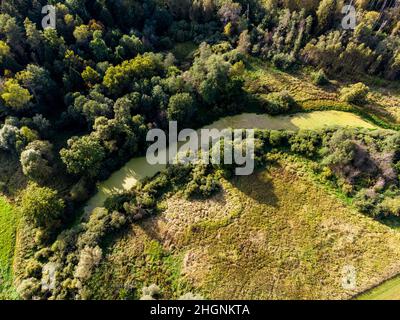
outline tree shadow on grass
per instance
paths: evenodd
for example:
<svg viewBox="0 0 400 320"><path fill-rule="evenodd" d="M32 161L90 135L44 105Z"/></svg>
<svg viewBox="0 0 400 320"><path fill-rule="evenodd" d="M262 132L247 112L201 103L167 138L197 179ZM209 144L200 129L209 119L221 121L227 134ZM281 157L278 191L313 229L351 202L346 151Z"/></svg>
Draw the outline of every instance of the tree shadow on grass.
<svg viewBox="0 0 400 320"><path fill-rule="evenodd" d="M275 194L273 181L269 175L267 170L263 169L263 170L254 172L252 175L246 176L236 176L229 180L231 181L232 185L247 196L262 204L275 207L279 207L279 200ZM137 223L149 238L157 241L162 244L167 240L162 235L162 233L156 221L166 219L159 213L145 218ZM122 238L131 235L133 231L129 223L128 226L117 232L108 236L103 240L102 245L103 248L110 248L115 243ZM219 202L223 205L227 201L223 193L220 192L208 200ZM211 217L207 217L206 221Z"/></svg>
<svg viewBox="0 0 400 320"><path fill-rule="evenodd" d="M383 218L377 220L379 221L379 222L391 228L391 229L400 230L400 217L390 216L386 217Z"/></svg>
<svg viewBox="0 0 400 320"><path fill-rule="evenodd" d="M255 171L252 175L246 176L236 177L232 180L232 184L239 190L248 196L261 204L263 204L275 207L279 207L279 200L275 194L274 189L274 185L272 179L268 175L268 171L263 170L261 171Z"/></svg>

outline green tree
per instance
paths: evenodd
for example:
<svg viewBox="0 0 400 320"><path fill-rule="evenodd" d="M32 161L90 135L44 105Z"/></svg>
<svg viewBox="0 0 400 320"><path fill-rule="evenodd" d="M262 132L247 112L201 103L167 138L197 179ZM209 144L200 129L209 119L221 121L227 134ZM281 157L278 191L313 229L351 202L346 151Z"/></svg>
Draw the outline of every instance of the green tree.
<svg viewBox="0 0 400 320"><path fill-rule="evenodd" d="M96 90L91 90L90 94L89 94L88 98L83 105L81 111L85 116L89 123L93 123L97 117L101 116L112 117L113 101L105 96L100 92Z"/></svg>
<svg viewBox="0 0 400 320"><path fill-rule="evenodd" d="M22 213L37 226L47 229L53 227L56 222L61 218L65 207L64 201L59 197L57 191L51 189L47 187L40 187L34 183L30 183L22 195Z"/></svg>
<svg viewBox="0 0 400 320"><path fill-rule="evenodd" d="M104 61L108 59L109 58L110 50L107 46L105 42L102 38L102 32L98 30L96 30L93 34L93 40L91 41L89 45L91 49L93 54L97 61Z"/></svg>
<svg viewBox="0 0 400 320"><path fill-rule="evenodd" d="M8 124L4 124L0 130L0 149L2 149L8 151L15 151L15 150L17 139L19 132L18 128L12 125Z"/></svg>
<svg viewBox="0 0 400 320"><path fill-rule="evenodd" d="M60 151L61 158L64 163L67 167L68 172L79 175L87 175L92 177L96 176L101 166L101 164L105 157L105 153L104 149L99 142L90 136L84 136L79 138L76 137L68 140L68 148L65 148Z"/></svg>
<svg viewBox="0 0 400 320"><path fill-rule="evenodd" d="M117 59L124 60L135 57L137 54L141 54L144 50L144 47L142 42L139 38L134 35L129 36L127 35L123 35L119 42L119 44L116 48L115 51L115 55Z"/></svg>
<svg viewBox="0 0 400 320"><path fill-rule="evenodd" d="M9 58L10 54L10 48L6 42L0 40L0 66L4 64L2 63L5 63L6 59Z"/></svg>
<svg viewBox="0 0 400 320"><path fill-rule="evenodd" d="M316 13L317 14L318 28L320 32L323 32L330 29L332 26L334 19L336 11L337 1L335 0L321 0L320 4Z"/></svg>
<svg viewBox="0 0 400 320"><path fill-rule="evenodd" d="M44 37L43 32L38 30L35 24L28 18L26 18L24 22L25 32L27 38L27 42L33 51L36 52L41 60L43 57L43 49ZM36 59L37 61L37 56Z"/></svg>
<svg viewBox="0 0 400 320"><path fill-rule="evenodd" d="M91 37L91 32L88 26L83 24L81 25L76 27L74 31L73 30L73 35L79 44L84 44L88 42L90 37Z"/></svg>
<svg viewBox="0 0 400 320"><path fill-rule="evenodd" d="M23 148L26 146L30 143L38 139L38 133L34 130L33 130L26 126L22 126L19 131L17 136L16 147L17 151L22 152Z"/></svg>
<svg viewBox="0 0 400 320"><path fill-rule="evenodd" d="M100 75L98 72L91 67L89 66L87 66L83 72L81 74L82 78L89 87L91 87L97 83L101 80Z"/></svg>
<svg viewBox="0 0 400 320"><path fill-rule="evenodd" d="M303 57L306 62L324 69L326 71L335 72L341 65L339 61L339 58L344 50L342 43L342 37L340 31L333 31L325 35L323 35L318 38L318 40L313 40L308 43L305 47L302 52Z"/></svg>
<svg viewBox="0 0 400 320"><path fill-rule="evenodd" d="M242 8L240 4L232 1L225 1L221 7L218 11L218 15L223 23L225 25L229 23L233 24L231 25L236 25L239 21Z"/></svg>
<svg viewBox="0 0 400 320"><path fill-rule="evenodd" d="M0 34L6 37L6 41L10 46L10 47L21 55L25 54L24 53L23 46L23 41L24 39L21 27L18 24L15 17L11 17L10 15L6 14L0 14Z"/></svg>
<svg viewBox="0 0 400 320"><path fill-rule="evenodd" d="M172 14L174 16L178 19L187 19L188 17L191 5L191 1L189 0L167 0L168 7Z"/></svg>
<svg viewBox="0 0 400 320"><path fill-rule="evenodd" d="M37 65L28 64L26 69L16 74L16 78L23 86L27 88L32 92L38 102L40 96L51 95L54 91L56 87L55 83L51 77L49 72L45 69Z"/></svg>
<svg viewBox="0 0 400 320"><path fill-rule="evenodd" d="M238 97L240 95L242 86L242 79L232 76L232 63L238 61L236 57L230 57L228 53L224 55L220 54L214 54L211 48L208 44L202 43L199 49L199 55L194 62L188 73L189 74L188 81L197 91L206 104L219 107L227 104Z"/></svg>
<svg viewBox="0 0 400 320"><path fill-rule="evenodd" d="M42 181L50 177L52 172L51 163L53 159L52 146L49 142L45 141L36 140L28 144L27 146L21 154L20 159L21 164L22 168L24 174L33 180L38 181Z"/></svg>
<svg viewBox="0 0 400 320"><path fill-rule="evenodd" d="M364 44L360 44L358 45L351 40L347 45L345 50L340 56L341 65L345 71L349 73L360 72L364 72L368 69L372 62L376 60L372 53L373 51Z"/></svg>
<svg viewBox="0 0 400 320"><path fill-rule="evenodd" d="M133 81L140 79L147 78L155 75L162 70L162 62L160 56L153 54L145 54L143 55L139 55L133 59L127 60L116 66L112 66L108 68L104 77L103 83L112 93L116 94L122 92L131 86Z"/></svg>
<svg viewBox="0 0 400 320"><path fill-rule="evenodd" d="M45 55L46 61L51 61L59 55L63 55L65 52L65 41L63 37L58 36L57 31L56 29L50 28L46 28L43 33L45 41Z"/></svg>
<svg viewBox="0 0 400 320"><path fill-rule="evenodd" d="M167 111L167 117L169 121L173 120L178 121L179 124L186 124L190 118L196 111L195 101L189 93L178 93L170 98Z"/></svg>

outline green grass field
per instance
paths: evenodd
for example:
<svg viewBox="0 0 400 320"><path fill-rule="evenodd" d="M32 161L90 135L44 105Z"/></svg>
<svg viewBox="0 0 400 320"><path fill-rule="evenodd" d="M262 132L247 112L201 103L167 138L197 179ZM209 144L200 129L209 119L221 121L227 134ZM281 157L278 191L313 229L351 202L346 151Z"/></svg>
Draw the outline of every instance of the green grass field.
<svg viewBox="0 0 400 320"><path fill-rule="evenodd" d="M0 298L10 298L14 293L12 286L12 260L14 251L15 241L16 223L16 219L15 214L12 207L7 202L3 197L0 197Z"/></svg>

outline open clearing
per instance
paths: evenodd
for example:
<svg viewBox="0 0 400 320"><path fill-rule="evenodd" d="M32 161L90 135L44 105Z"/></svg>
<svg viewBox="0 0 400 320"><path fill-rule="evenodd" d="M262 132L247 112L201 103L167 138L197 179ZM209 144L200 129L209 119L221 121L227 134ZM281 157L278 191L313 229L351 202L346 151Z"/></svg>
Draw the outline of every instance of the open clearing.
<svg viewBox="0 0 400 320"><path fill-rule="evenodd" d="M296 131L301 129L314 130L332 126L348 127L360 127L370 129L376 129L376 126L364 120L360 117L352 113L339 111L330 110L328 111L315 111L307 113L298 113L291 115L272 116L265 114L246 113L234 116L222 118L209 126L205 128L213 128L222 129L230 127L234 129L258 129L281 130L289 130Z"/></svg>
<svg viewBox="0 0 400 320"><path fill-rule="evenodd" d="M12 271L12 261L15 243L15 238L16 222L15 215L12 208L4 198L0 196L0 299L8 297L11 293Z"/></svg>
<svg viewBox="0 0 400 320"><path fill-rule="evenodd" d="M326 126L342 126L361 127L371 129L378 128L357 115L347 112L329 110L331 111L317 111L306 113L299 113L292 115L273 116L262 114L246 113L230 117L223 118L204 128L215 128L221 130L226 128L247 129L291 130L310 129L311 130L320 129ZM130 190L140 179L153 176L165 166L157 165L153 166L149 165L143 156L138 158L134 158L127 163L119 170L112 174L110 178L103 182L99 183L97 194L89 200L85 208L85 212L89 212L96 207L102 206L107 197L112 194Z"/></svg>
<svg viewBox="0 0 400 320"><path fill-rule="evenodd" d="M329 109L342 110L347 108L345 103L340 102L340 89L352 83L361 81L360 80L349 81L351 82L332 80L328 86L320 86L314 85L310 76L310 70L306 68L293 73L287 73L274 68L271 64L263 62L257 59L252 59L249 63L249 70L246 71L246 82L245 86L248 91L258 95L262 98L266 94L283 90L288 91L301 106L306 110L315 110L324 105ZM374 82L378 79L365 77L361 80L366 83L370 88L370 92L368 96L368 103L362 106L362 110L371 115L374 115L388 122L398 124L400 123L400 112L398 107L400 104L400 88L397 82L389 81L378 81L378 85Z"/></svg>
<svg viewBox="0 0 400 320"><path fill-rule="evenodd" d="M280 165L247 177L236 178L231 181L223 180L224 190L213 198L205 201L189 201L176 194L159 205L165 209L163 213L132 227L118 238L111 242L103 263L92 278L91 284L95 298L119 298L122 288L139 287L153 283L159 284L166 298L175 298L188 291L197 292L210 299L346 299L376 284L400 271L400 233L358 213L340 202L324 188L318 185L291 161L282 160ZM343 270L353 266L356 271L356 286L352 289L343 289Z"/></svg>

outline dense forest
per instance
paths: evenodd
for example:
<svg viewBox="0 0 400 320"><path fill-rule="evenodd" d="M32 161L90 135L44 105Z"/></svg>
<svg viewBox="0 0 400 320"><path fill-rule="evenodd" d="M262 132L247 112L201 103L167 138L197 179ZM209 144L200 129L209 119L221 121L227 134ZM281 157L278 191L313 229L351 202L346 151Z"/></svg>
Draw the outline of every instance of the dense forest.
<svg viewBox="0 0 400 320"><path fill-rule="evenodd" d="M84 285L102 256L102 248L108 235L157 211L156 202L168 191L184 188L186 197L208 197L220 189L219 176L232 176L232 167L200 164L170 167L154 179L146 180L129 193L115 195L107 200L104 208L82 218L82 207L94 192L96 182L106 179L132 157L144 155L147 147L146 134L152 128L168 129L168 121L176 120L181 128L198 128L224 116L253 111L274 115L299 111L303 108L290 93L284 90L277 92L245 83L253 61L260 61L288 74L307 69L315 86L329 86L331 80L351 82L340 91L340 105L348 106L387 129L397 129L396 124L359 110L367 101L370 88L362 79L374 79L375 83L396 83L400 78L400 3L396 1L350 1L355 6L357 22L354 30L342 28L343 8L348 2L337 0L193 0L48 0L2 0L0 14L0 187L2 193L20 208L19 230L30 230L35 238L23 237L18 241L19 251L13 283L20 298L80 299L91 296ZM295 154L320 163L316 171L349 196L360 211L375 218L400 215L400 135L395 131L341 130L327 130L293 132L257 131L256 158L258 166L268 163L264 155L272 150ZM43 6L51 4L56 8L56 28L42 28ZM57 270L57 277L51 277L52 269Z"/></svg>

